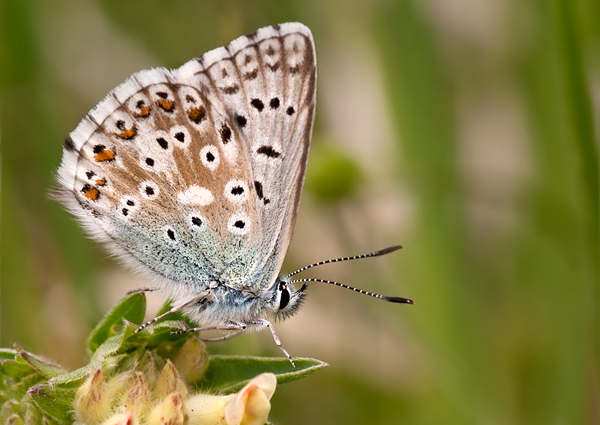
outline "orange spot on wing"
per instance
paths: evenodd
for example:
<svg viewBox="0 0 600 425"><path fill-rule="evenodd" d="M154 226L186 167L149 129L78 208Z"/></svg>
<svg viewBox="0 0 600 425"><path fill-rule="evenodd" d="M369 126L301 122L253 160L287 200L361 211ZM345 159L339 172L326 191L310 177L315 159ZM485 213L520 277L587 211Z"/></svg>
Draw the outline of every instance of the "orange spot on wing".
<svg viewBox="0 0 600 425"><path fill-rule="evenodd" d="M82 189L81 191L85 197L89 199L89 200L96 201L99 197L100 193L98 189L89 185L85 185Z"/></svg>
<svg viewBox="0 0 600 425"><path fill-rule="evenodd" d="M102 162L109 161L113 160L115 156L115 152L112 151L107 149L103 149L95 155L94 154L94 159L98 162Z"/></svg>
<svg viewBox="0 0 600 425"><path fill-rule="evenodd" d="M136 134L136 130L135 126L129 129L125 128L121 133L116 133L117 136L123 139L129 139L133 138Z"/></svg>
<svg viewBox="0 0 600 425"><path fill-rule="evenodd" d="M200 107L193 107L188 110L188 115L189 119L198 124L206 117L206 109L202 106Z"/></svg>
<svg viewBox="0 0 600 425"><path fill-rule="evenodd" d="M174 106L174 102L170 100L166 99L159 99L158 102L159 106L166 111L172 111Z"/></svg>
<svg viewBox="0 0 600 425"><path fill-rule="evenodd" d="M104 186L106 183L106 179L102 178L95 180L95 183L100 186Z"/></svg>
<svg viewBox="0 0 600 425"><path fill-rule="evenodd" d="M151 108L148 106L144 106L140 108L140 112L137 115L137 117L145 117L149 116Z"/></svg>

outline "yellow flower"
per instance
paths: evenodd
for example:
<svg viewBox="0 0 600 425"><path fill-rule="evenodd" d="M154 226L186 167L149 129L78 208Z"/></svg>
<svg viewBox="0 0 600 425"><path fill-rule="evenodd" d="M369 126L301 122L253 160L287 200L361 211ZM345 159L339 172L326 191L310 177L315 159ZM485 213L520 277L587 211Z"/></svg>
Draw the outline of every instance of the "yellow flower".
<svg viewBox="0 0 600 425"><path fill-rule="evenodd" d="M101 425L138 425L138 421L133 411L128 412L114 415Z"/></svg>
<svg viewBox="0 0 600 425"><path fill-rule="evenodd" d="M267 420L271 405L269 401L273 394L277 383L275 375L271 373L264 373L255 377L241 390L235 394L224 396L220 396L201 394L189 398L186 402L190 425L263 425Z"/></svg>

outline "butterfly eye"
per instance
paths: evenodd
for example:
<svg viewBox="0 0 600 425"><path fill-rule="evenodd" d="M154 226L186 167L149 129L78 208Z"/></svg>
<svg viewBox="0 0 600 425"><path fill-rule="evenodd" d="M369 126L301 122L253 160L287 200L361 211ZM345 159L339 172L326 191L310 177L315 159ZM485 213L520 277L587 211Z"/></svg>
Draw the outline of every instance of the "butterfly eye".
<svg viewBox="0 0 600 425"><path fill-rule="evenodd" d="M280 298L279 310L281 310L285 308L289 303L290 299L290 293L287 287L287 286L282 283L280 283L279 289L281 293Z"/></svg>

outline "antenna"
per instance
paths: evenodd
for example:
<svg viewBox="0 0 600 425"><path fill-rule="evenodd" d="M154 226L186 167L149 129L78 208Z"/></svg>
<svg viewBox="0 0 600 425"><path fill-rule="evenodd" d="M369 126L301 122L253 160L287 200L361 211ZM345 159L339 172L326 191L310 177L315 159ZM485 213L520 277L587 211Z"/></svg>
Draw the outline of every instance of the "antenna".
<svg viewBox="0 0 600 425"><path fill-rule="evenodd" d="M414 302L410 299L399 297L391 297L383 295L373 293L356 288L343 284L333 281L326 280L322 279L310 278L306 278L304 279L292 280L291 283L300 283L305 282L304 284L298 292L304 292L307 286L306 282L317 282L326 283L352 290L359 293L380 299L384 301L396 303L413 304L414 306Z"/></svg>
<svg viewBox="0 0 600 425"><path fill-rule="evenodd" d="M288 278L306 270L314 267L326 264L345 261L381 256L395 251L400 249L403 247L400 245L396 245L381 250L366 254L327 260L315 263L304 267L291 273L287 276ZM351 287L346 287L354 290L361 292L361 291ZM346 285L336 284L340 286L345 287ZM327 281L323 283L336 283Z"/></svg>

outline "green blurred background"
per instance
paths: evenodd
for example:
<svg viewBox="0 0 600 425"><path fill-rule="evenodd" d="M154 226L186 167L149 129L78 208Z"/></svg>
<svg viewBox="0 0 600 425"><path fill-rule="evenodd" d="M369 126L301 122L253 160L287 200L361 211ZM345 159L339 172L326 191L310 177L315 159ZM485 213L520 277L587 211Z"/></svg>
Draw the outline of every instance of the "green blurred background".
<svg viewBox="0 0 600 425"><path fill-rule="evenodd" d="M285 264L288 272L317 260L366 252L399 242L406 248L387 257L327 266L306 275L337 280L372 291L413 298L416 306L388 304L334 287L312 284L306 305L296 317L276 326L284 345L292 355L320 358L332 366L303 381L277 388L270 420L277 424L392 424L594 424L599 422L598 153L598 111L600 104L600 2L581 0L392 0L222 1L147 0L143 1L4 0L0 3L1 123L1 347L16 342L74 369L85 362L84 340L95 322L128 290L145 284L108 258L103 250L87 239L73 218L48 197L64 138L105 94L132 73L153 66L173 67L259 27L285 21L302 21L314 31L319 65L318 107L307 181L293 241ZM213 352L280 356L267 331L208 347ZM150 295L155 310L162 300Z"/></svg>

